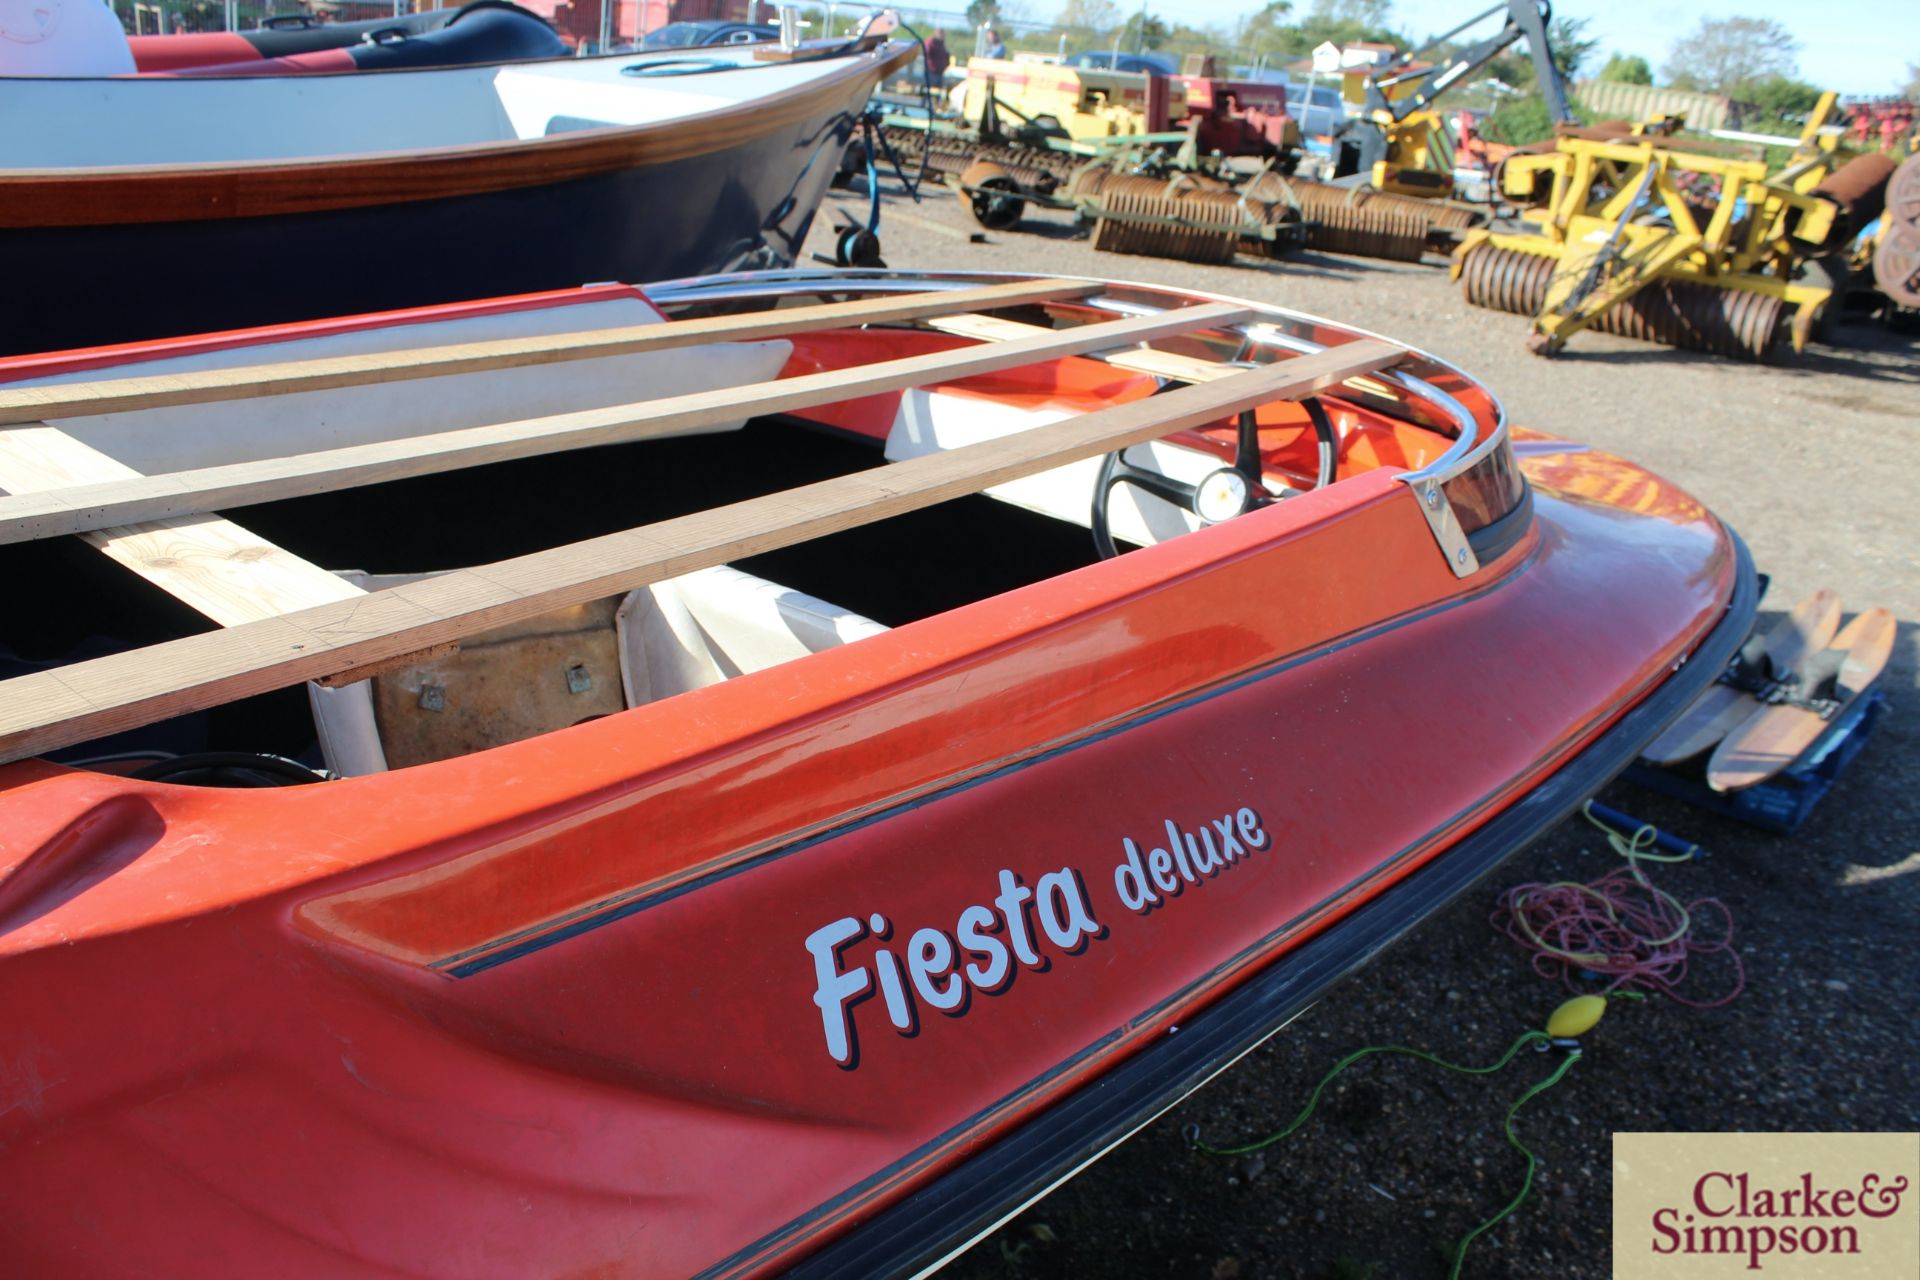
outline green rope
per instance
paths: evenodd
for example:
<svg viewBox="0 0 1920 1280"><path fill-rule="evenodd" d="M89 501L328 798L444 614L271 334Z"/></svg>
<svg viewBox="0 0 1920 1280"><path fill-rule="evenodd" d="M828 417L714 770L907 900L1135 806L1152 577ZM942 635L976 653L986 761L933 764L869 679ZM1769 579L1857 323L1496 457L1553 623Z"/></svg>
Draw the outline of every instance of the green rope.
<svg viewBox="0 0 1920 1280"><path fill-rule="evenodd" d="M1422 1051L1402 1046L1371 1046L1361 1049L1341 1060L1319 1082L1302 1112L1285 1128L1261 1140L1238 1147L1217 1148L1195 1138L1194 1147L1211 1155L1226 1156L1249 1154L1266 1148L1298 1131L1312 1115L1325 1088L1342 1072L1357 1061L1374 1054L1396 1054L1415 1058L1457 1073L1477 1075L1492 1074L1505 1067L1522 1048L1531 1043L1546 1042L1550 1039L1543 1031L1524 1032L1497 1062L1487 1067L1473 1067L1454 1064Z"/></svg>
<svg viewBox="0 0 1920 1280"><path fill-rule="evenodd" d="M1579 1056L1576 1051L1567 1055L1549 1076L1534 1084L1509 1107L1503 1125L1506 1138L1526 1159L1526 1168L1521 1188L1514 1198L1496 1214L1476 1226L1463 1237L1456 1248L1449 1272L1449 1280L1458 1280L1468 1247L1479 1236L1518 1210L1531 1192L1537 1157L1514 1135L1513 1124L1516 1114L1526 1103L1556 1084L1565 1076Z"/></svg>
<svg viewBox="0 0 1920 1280"><path fill-rule="evenodd" d="M1553 1043L1546 1033L1536 1030L1523 1033L1496 1062L1484 1068L1451 1063L1434 1055L1405 1046L1368 1046L1349 1055L1333 1067L1316 1085L1304 1109L1286 1127L1258 1141L1234 1147L1216 1147L1201 1140L1195 1130L1188 1131L1194 1148L1215 1156L1235 1156L1258 1152L1288 1137L1302 1128L1315 1112L1325 1088L1343 1071L1365 1057L1376 1054L1392 1054L1410 1057L1456 1073L1472 1075L1489 1075L1502 1070L1528 1045ZM1448 1280L1457 1280L1469 1245L1478 1237L1516 1211L1530 1194L1537 1161L1532 1152L1519 1140L1513 1129L1514 1118L1524 1105L1559 1082L1579 1057L1577 1048L1568 1054L1550 1075L1530 1087L1508 1109L1502 1126L1508 1142L1526 1158L1526 1170L1519 1193L1496 1214L1474 1227L1456 1246Z"/></svg>
<svg viewBox="0 0 1920 1280"><path fill-rule="evenodd" d="M1642 824L1630 839L1622 832L1593 814L1591 799L1582 805L1581 814L1592 825L1606 835L1609 844L1617 854L1630 863L1639 860L1662 863L1679 863L1695 860L1696 851L1676 854L1663 854L1654 852L1660 830L1651 824Z"/></svg>

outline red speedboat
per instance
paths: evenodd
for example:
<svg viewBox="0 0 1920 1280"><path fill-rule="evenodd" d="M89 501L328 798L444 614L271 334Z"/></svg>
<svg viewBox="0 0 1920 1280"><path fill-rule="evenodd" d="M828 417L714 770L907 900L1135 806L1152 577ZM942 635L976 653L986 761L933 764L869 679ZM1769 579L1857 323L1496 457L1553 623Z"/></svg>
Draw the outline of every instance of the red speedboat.
<svg viewBox="0 0 1920 1280"><path fill-rule="evenodd" d="M0 622L0 955L0 1243L13 1275L410 1276L888 1274L931 1268L1247 1053L1337 980L1591 794L1721 671L1753 617L1756 579L1739 539L1685 492L1619 458L1512 428L1488 388L1422 352L1279 308L1133 284L902 274L788 272L589 290L0 361L0 555L16 602Z"/></svg>
<svg viewBox="0 0 1920 1280"><path fill-rule="evenodd" d="M127 43L140 73L231 76L329 73L453 66L569 56L569 49L548 23L537 15L506 0L475 0L457 7L355 22L327 23L300 14L270 18L257 30L133 36Z"/></svg>

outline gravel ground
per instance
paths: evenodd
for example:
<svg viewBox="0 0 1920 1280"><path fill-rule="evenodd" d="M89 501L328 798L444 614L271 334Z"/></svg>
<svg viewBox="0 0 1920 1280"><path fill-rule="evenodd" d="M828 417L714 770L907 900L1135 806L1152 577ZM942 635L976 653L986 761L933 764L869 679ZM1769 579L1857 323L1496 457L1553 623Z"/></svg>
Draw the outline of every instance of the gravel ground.
<svg viewBox="0 0 1920 1280"><path fill-rule="evenodd" d="M1882 604L1900 619L1900 638L1884 681L1894 712L1799 836L1770 836L1617 782L1600 798L1701 844L1712 856L1655 875L1681 898L1717 896L1731 909L1748 988L1731 1005L1702 1012L1660 999L1614 1009L1564 1083L1528 1106L1517 1129L1541 1160L1534 1198L1475 1245L1464 1274L1477 1277L1608 1276L1613 1132L1913 1130L1917 1122L1915 951L1920 905L1920 745L1913 720L1920 590L1914 514L1920 343L1866 322L1842 324L1832 345L1773 367L1747 366L1587 333L1551 363L1525 353L1523 319L1468 307L1440 268L1317 255L1224 268L1095 253L1060 215L976 244L958 202L941 194L918 206L890 195L881 228L891 266L1076 274L1159 281L1282 304L1366 327L1425 348L1484 378L1504 399L1514 421L1622 453L1685 485L1742 533L1772 583L1763 618L1822 585L1838 591L1847 613ZM1487 920L1498 892L1524 880L1592 879L1617 864L1596 832L1576 820L1563 825L1344 984L1261 1050L953 1263L956 1277L1143 1276L1442 1277L1452 1242L1511 1198L1525 1166L1499 1135L1505 1107L1550 1068L1530 1052L1495 1078L1462 1077L1403 1059L1370 1058L1331 1087L1313 1123L1255 1159L1190 1153L1180 1131L1192 1122L1222 1146L1284 1126L1333 1062L1364 1044L1409 1043L1456 1061L1489 1063L1563 998ZM1733 981L1723 956L1690 975L1687 990L1708 999ZM808 248L827 252L829 213L864 217L865 200L835 193Z"/></svg>

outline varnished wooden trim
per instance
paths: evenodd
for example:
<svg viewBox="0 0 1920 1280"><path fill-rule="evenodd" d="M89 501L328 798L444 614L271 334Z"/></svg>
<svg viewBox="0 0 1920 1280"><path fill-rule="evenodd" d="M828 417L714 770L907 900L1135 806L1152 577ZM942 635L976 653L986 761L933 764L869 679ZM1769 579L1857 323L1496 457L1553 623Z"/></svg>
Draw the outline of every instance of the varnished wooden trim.
<svg viewBox="0 0 1920 1280"><path fill-rule="evenodd" d="M390 153L359 153L311 160L0 171L0 228L100 226L199 221L296 214L427 201L563 183L624 170L644 168L749 145L783 129L821 117L840 102L859 103L883 76L918 55L917 45L893 51L850 56L844 66L807 84L686 119L517 140Z"/></svg>

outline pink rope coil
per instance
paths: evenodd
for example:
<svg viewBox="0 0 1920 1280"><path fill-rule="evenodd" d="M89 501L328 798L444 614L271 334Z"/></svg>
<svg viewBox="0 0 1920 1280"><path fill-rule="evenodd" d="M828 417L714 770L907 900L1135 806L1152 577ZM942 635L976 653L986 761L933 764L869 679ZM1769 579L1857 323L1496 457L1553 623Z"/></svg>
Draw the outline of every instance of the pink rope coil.
<svg viewBox="0 0 1920 1280"><path fill-rule="evenodd" d="M1605 993L1629 988L1656 991L1692 1008L1713 1008L1729 1003L1744 990L1744 967L1735 946L1732 916L1725 904L1710 896L1685 903L1653 885L1639 865L1641 860L1678 861L1650 853L1654 830L1646 826L1630 840L1588 816L1609 835L1609 841L1628 863L1589 883L1563 882L1519 884L1502 895L1490 922L1529 953L1535 972L1580 994L1583 974L1602 981ZM1711 1000L1695 1000L1678 992L1694 956L1726 954L1734 969L1734 985L1727 993ZM1702 937L1699 926L1708 913L1716 913L1725 926L1712 937Z"/></svg>

